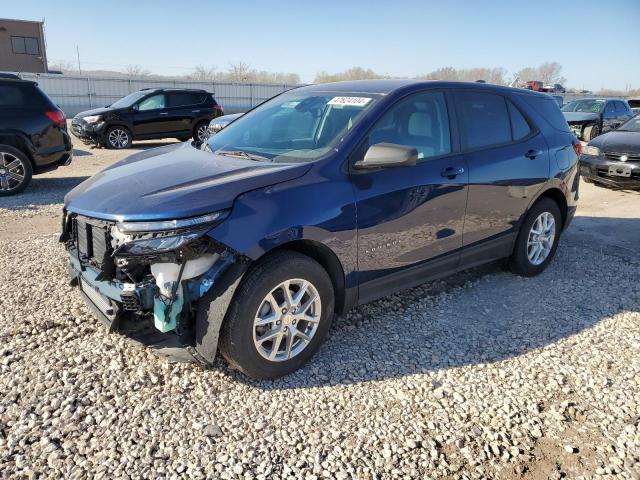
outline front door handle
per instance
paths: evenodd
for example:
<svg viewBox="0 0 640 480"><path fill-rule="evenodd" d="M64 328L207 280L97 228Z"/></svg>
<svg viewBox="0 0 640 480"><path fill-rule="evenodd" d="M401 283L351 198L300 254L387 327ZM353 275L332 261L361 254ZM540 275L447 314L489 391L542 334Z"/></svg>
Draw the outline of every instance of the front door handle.
<svg viewBox="0 0 640 480"><path fill-rule="evenodd" d="M530 159L534 159L538 156L542 155L542 151L538 150L530 149L525 153L525 157L529 158Z"/></svg>
<svg viewBox="0 0 640 480"><path fill-rule="evenodd" d="M463 167L448 167L443 171L441 172L441 176L449 179L453 179L457 176L463 174L465 170L464 169Z"/></svg>
<svg viewBox="0 0 640 480"><path fill-rule="evenodd" d="M161 112L158 114L163 115L168 115L168 112Z"/></svg>

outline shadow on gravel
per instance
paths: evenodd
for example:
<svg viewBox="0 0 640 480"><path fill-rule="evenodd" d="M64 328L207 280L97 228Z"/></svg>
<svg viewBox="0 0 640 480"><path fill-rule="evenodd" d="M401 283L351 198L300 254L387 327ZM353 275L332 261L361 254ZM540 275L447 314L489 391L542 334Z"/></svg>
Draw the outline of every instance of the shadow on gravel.
<svg viewBox="0 0 640 480"><path fill-rule="evenodd" d="M93 153L89 151L88 151L75 148L73 150L73 156L76 157L89 156L93 155Z"/></svg>
<svg viewBox="0 0 640 480"><path fill-rule="evenodd" d="M59 178L36 177L32 179L31 183L23 193L18 195L7 197L3 197L0 201L0 208L3 208L16 211L33 209L34 207L58 204L62 203L65 195L72 189L80 183L90 177L86 176L66 177Z"/></svg>
<svg viewBox="0 0 640 480"><path fill-rule="evenodd" d="M498 362L511 359L575 335L618 313L640 311L640 290L630 286L637 283L638 257L626 262L598 252L601 245L588 247L575 244L564 237L554 262L542 275L532 278L517 277L505 271L496 263L459 274L442 281L430 283L358 308L335 320L325 344L307 365L287 377L273 381L254 381L236 372L229 371L235 380L266 390L297 388L309 388L375 381L436 372L445 369ZM640 219L601 219L603 228L635 230L640 227Z"/></svg>

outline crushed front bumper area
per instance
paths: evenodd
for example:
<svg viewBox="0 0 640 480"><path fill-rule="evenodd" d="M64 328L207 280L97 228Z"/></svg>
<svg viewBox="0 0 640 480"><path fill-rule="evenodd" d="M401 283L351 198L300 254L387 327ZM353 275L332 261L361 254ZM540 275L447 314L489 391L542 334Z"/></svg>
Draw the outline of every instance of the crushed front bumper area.
<svg viewBox="0 0 640 480"><path fill-rule="evenodd" d="M198 245L162 254L120 257L111 237L109 222L77 216L72 216L64 221L62 240L68 249L68 270L71 284L77 287L80 294L95 316L112 332L119 332L135 342L152 348L158 353L178 361L193 360L209 366L214 360L217 350L218 333L234 292L247 266L244 257L225 248L206 236L201 238Z"/></svg>
<svg viewBox="0 0 640 480"><path fill-rule="evenodd" d="M98 146L104 144L104 134L106 129L106 125L103 121L96 124L90 124L81 119L74 118L71 123L71 127L70 129L72 134L86 145L91 145Z"/></svg>

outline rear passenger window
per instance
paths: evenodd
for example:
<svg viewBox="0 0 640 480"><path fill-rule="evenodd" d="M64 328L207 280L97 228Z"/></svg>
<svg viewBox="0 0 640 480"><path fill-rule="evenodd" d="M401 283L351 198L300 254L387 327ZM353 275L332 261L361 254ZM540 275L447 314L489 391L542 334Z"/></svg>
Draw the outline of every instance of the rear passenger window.
<svg viewBox="0 0 640 480"><path fill-rule="evenodd" d="M412 95L392 106L375 125L369 134L367 148L372 145L380 143L391 143L415 148L418 152L418 160L447 154L451 152L451 146L448 113L445 98L443 92L425 92Z"/></svg>
<svg viewBox="0 0 640 480"><path fill-rule="evenodd" d="M512 138L510 120L505 99L499 95L477 92L456 92L456 98L462 130L463 144L465 148L471 149L511 142Z"/></svg>
<svg viewBox="0 0 640 480"><path fill-rule="evenodd" d="M516 141L528 136L531 130L528 123L522 114L518 109L511 101L507 100L507 104L508 106L511 123L512 133L512 139Z"/></svg>
<svg viewBox="0 0 640 480"><path fill-rule="evenodd" d="M191 105L196 105L202 103L204 99L204 94L197 92L176 92L168 95L168 107L175 107Z"/></svg>
<svg viewBox="0 0 640 480"><path fill-rule="evenodd" d="M518 98L531 107L549 124L556 129L565 132L571 132L566 119L560 109L555 99L547 95L521 94L518 93Z"/></svg>
<svg viewBox="0 0 640 480"><path fill-rule="evenodd" d="M15 85L0 84L0 107L42 107L47 105L42 93L33 84L13 84Z"/></svg>

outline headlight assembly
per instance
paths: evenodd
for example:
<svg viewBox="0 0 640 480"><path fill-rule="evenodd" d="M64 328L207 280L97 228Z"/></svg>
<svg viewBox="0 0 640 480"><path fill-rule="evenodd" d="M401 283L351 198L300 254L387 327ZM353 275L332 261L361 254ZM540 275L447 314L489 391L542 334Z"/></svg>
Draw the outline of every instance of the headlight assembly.
<svg viewBox="0 0 640 480"><path fill-rule="evenodd" d="M598 156L600 155L600 151L598 147L586 145L583 149L583 154L586 155L594 156Z"/></svg>
<svg viewBox="0 0 640 480"><path fill-rule="evenodd" d="M117 227L120 232L125 234L136 233L143 233L162 232L198 228L202 226L211 226L223 220L228 214L228 209L196 217L172 220L128 222L129 221L118 222Z"/></svg>
<svg viewBox="0 0 640 480"><path fill-rule="evenodd" d="M201 229L196 231L192 231L166 236L158 236L131 241L124 244L117 250L117 255L125 256L136 255L145 255L154 254L172 251L184 246L202 236L208 229Z"/></svg>
<svg viewBox="0 0 640 480"><path fill-rule="evenodd" d="M98 123L101 119L101 115L94 115L90 116L87 116L83 117L84 121L90 124Z"/></svg>

